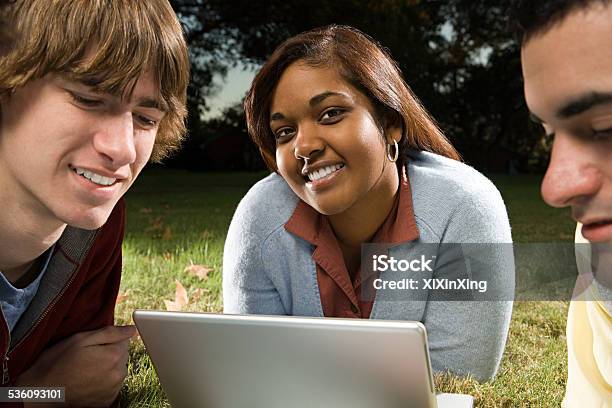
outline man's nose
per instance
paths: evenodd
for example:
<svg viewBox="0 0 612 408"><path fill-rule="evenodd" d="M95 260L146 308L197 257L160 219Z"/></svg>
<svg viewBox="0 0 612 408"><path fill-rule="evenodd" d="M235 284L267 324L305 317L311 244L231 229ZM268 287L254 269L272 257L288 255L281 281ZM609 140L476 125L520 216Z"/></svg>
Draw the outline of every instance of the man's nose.
<svg viewBox="0 0 612 408"><path fill-rule="evenodd" d="M108 158L114 167L120 167L134 162L136 158L136 153L134 135L133 120L131 112L122 113L114 115L105 120L104 127L97 131L94 137L94 147L96 151Z"/></svg>
<svg viewBox="0 0 612 408"><path fill-rule="evenodd" d="M602 177L592 158L595 153L589 143L565 133L557 133L552 149L550 162L541 187L541 193L544 200L553 207L563 207L573 205L595 194L601 188Z"/></svg>
<svg viewBox="0 0 612 408"><path fill-rule="evenodd" d="M298 130L294 140L294 155L296 159L312 159L324 150L325 146L325 142L319 133L320 131L315 124L311 125L302 125Z"/></svg>

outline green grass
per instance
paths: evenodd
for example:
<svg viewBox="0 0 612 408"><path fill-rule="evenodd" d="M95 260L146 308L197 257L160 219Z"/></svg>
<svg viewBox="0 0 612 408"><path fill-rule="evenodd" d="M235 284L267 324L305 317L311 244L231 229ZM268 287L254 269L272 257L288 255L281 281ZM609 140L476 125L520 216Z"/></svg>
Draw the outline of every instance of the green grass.
<svg viewBox="0 0 612 408"><path fill-rule="evenodd" d="M223 242L235 206L250 186L265 174L235 173L200 173L163 169L153 169L144 172L126 197L128 217L124 249L124 272L116 314L118 323L130 323L133 309L165 309L164 300L174 299L175 281L180 281L187 291L190 301L185 310L221 312L221 274ZM565 322L568 302L540 302L515 302L509 338L498 376L493 382L479 383L471 379L462 379L447 375L438 375L436 381L439 391L468 393L475 396L479 407L513 407L517 406L558 407L563 396L566 374ZM539 195L539 178L534 176L493 176L493 180L501 191L507 205L515 242L572 242L574 227L566 211L551 209L542 202ZM151 363L140 340L131 346L129 372L122 394L122 400L128 407L152 407L169 406ZM213 269L207 280L202 280L185 272L185 268L191 264L204 265Z"/></svg>

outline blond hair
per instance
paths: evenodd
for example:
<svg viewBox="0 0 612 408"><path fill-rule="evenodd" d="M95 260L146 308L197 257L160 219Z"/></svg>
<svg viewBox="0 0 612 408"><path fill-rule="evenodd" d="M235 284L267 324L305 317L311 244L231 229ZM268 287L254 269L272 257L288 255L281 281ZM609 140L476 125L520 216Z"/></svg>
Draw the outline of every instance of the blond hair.
<svg viewBox="0 0 612 408"><path fill-rule="evenodd" d="M7 54L0 59L0 97L6 97L29 82L51 73L59 73L73 80L80 81L98 91L118 95L130 94L139 77L149 69L152 73L158 86L161 100L167 111L160 123L151 161L159 161L178 148L185 134L186 96L189 73L189 63L187 49L180 23L167 0L17 0L14 5L9 7L7 18L13 25L16 39L10 46Z"/></svg>

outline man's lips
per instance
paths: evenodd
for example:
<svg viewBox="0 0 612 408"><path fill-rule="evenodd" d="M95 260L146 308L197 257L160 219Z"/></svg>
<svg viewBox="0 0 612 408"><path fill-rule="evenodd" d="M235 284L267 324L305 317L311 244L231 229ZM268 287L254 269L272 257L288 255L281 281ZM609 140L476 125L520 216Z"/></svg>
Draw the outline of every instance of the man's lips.
<svg viewBox="0 0 612 408"><path fill-rule="evenodd" d="M73 172L82 177L85 178L91 182L101 186L110 186L125 179L124 176L115 172L111 172L104 169L94 169L89 167L85 167L70 165L69 167Z"/></svg>
<svg viewBox="0 0 612 408"><path fill-rule="evenodd" d="M607 219L603 220L590 220L578 221L583 223L581 230L581 232L584 238L592 242L612 241L612 219Z"/></svg>

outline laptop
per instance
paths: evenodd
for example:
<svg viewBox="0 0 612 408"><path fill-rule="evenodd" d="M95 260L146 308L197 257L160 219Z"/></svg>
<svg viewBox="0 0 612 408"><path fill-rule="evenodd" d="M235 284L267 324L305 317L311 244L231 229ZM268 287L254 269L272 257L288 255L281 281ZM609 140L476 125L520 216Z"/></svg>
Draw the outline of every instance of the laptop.
<svg viewBox="0 0 612 408"><path fill-rule="evenodd" d="M295 408L318 407L353 408L448 408L470 408L474 404L471 396L455 394L435 394L425 328L420 322L277 316L208 314L136 310L133 317L168 398L173 407L252 408Z"/></svg>

